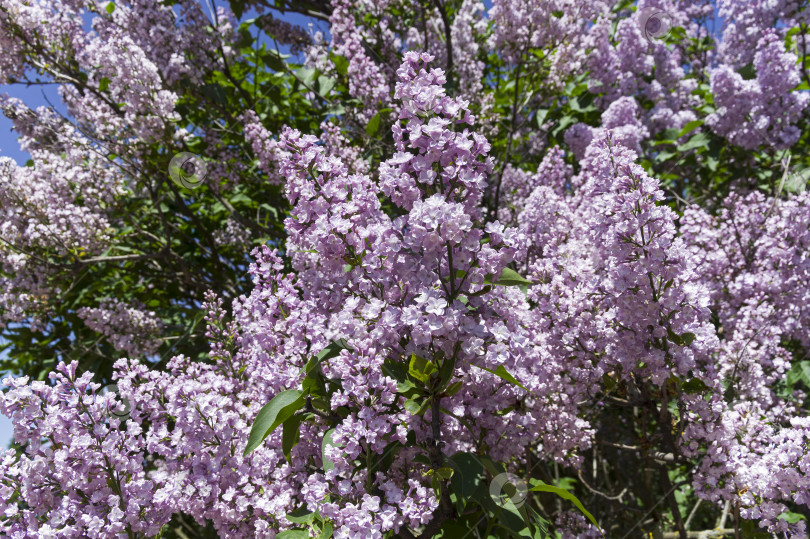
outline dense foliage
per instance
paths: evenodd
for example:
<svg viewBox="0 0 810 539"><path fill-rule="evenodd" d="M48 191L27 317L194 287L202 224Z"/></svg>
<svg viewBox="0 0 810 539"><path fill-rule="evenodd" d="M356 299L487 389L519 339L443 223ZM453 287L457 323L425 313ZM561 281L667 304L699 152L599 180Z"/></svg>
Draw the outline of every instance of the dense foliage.
<svg viewBox="0 0 810 539"><path fill-rule="evenodd" d="M62 104L33 110L22 100L0 95L0 105L32 158L23 166L0 156L0 305L6 377L0 410L14 419L15 444L0 456L0 535L7 537L230 537L327 538L686 537L698 529L736 537L804 537L810 502L810 251L809 8L804 1L682 0L382 0L232 1L227 7L185 0L0 0L0 81L25 88L57 84Z"/></svg>

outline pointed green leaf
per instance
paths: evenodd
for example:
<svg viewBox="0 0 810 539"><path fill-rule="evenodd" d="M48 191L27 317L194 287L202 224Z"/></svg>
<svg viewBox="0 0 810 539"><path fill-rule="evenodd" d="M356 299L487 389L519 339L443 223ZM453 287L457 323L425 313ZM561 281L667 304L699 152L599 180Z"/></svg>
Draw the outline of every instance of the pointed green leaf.
<svg viewBox="0 0 810 539"><path fill-rule="evenodd" d="M462 509L473 495L478 487L480 483L484 481L484 467L480 460L472 453L461 452L455 454L448 459L448 463L455 471L451 479L451 488L456 497L457 502Z"/></svg>
<svg viewBox="0 0 810 539"><path fill-rule="evenodd" d="M436 366L431 362L413 353L409 365L409 374L418 380L423 382L427 382L431 374L437 371Z"/></svg>
<svg viewBox="0 0 810 539"><path fill-rule="evenodd" d="M704 124L704 120L694 120L687 123L682 129L679 133L677 137L678 138L692 131L698 127Z"/></svg>
<svg viewBox="0 0 810 539"><path fill-rule="evenodd" d="M495 370L488 369L488 368L473 364L473 366L491 373L510 383L523 389L526 391L530 391L526 387L517 380L514 376L509 373L503 365L499 365Z"/></svg>
<svg viewBox="0 0 810 539"><path fill-rule="evenodd" d="M701 393L709 389L703 381L698 378L692 378L685 382L681 386L681 390L685 393Z"/></svg>
<svg viewBox="0 0 810 539"><path fill-rule="evenodd" d="M333 79L322 75L318 77L318 85L319 93L323 96L327 96L330 91L335 87L336 81Z"/></svg>
<svg viewBox="0 0 810 539"><path fill-rule="evenodd" d="M421 416L426 412L430 401L429 399L418 400L416 399L407 399L403 405L406 410L407 411L412 414Z"/></svg>
<svg viewBox="0 0 810 539"><path fill-rule="evenodd" d="M331 523L325 522L323 526L322 530L317 539L330 539L333 534L333 528Z"/></svg>
<svg viewBox="0 0 810 539"><path fill-rule="evenodd" d="M323 469L325 473L326 472L334 468L334 463L326 457L326 448L329 446L337 446L332 439L333 434L335 429L331 429L325 433L322 442L322 446L321 450L322 454Z"/></svg>
<svg viewBox="0 0 810 539"><path fill-rule="evenodd" d="M680 335L679 335L675 333L669 328L667 328L667 333L668 339L672 342L677 345L682 346L684 345L684 342Z"/></svg>
<svg viewBox="0 0 810 539"><path fill-rule="evenodd" d="M709 140L710 142L709 136L705 133L697 133L690 138L687 142L677 147L678 152L683 152L694 149L708 146Z"/></svg>
<svg viewBox="0 0 810 539"><path fill-rule="evenodd" d="M276 539L309 539L309 535L308 531L304 530L288 530L281 532L276 535Z"/></svg>
<svg viewBox="0 0 810 539"><path fill-rule="evenodd" d="M532 479L531 482L533 486L530 489L531 491L546 492L552 493L564 499L571 501L594 526L601 529L596 520L591 513L587 511L579 499L569 492L559 487L548 485L536 480Z"/></svg>
<svg viewBox="0 0 810 539"><path fill-rule="evenodd" d="M368 135L374 137L379 130L381 123L381 117L379 111L371 118L366 126L365 130Z"/></svg>
<svg viewBox="0 0 810 539"><path fill-rule="evenodd" d="M530 286L534 284L526 279L510 268L506 267L503 271L498 279L494 284L504 286Z"/></svg>
<svg viewBox="0 0 810 539"><path fill-rule="evenodd" d="M444 391L444 395L448 397L454 396L462 387L462 381L458 381L448 386L446 390Z"/></svg>
<svg viewBox="0 0 810 539"><path fill-rule="evenodd" d="M295 73L296 78L304 84L308 85L312 85L315 79L316 74L316 70L312 68L300 68Z"/></svg>
<svg viewBox="0 0 810 539"><path fill-rule="evenodd" d="M308 510L304 505L286 515L286 519L290 522L297 524L309 524L313 522L317 513Z"/></svg>
<svg viewBox="0 0 810 539"><path fill-rule="evenodd" d="M349 65L349 60L343 56L337 55L333 55L332 60L338 73L341 75L346 75L348 71Z"/></svg>
<svg viewBox="0 0 810 539"><path fill-rule="evenodd" d="M416 415L418 411L421 407L420 403L413 399L408 399L403 403L404 408L411 414Z"/></svg>
<svg viewBox="0 0 810 539"><path fill-rule="evenodd" d="M455 372L455 368L457 360L455 354L444 359L441 364L439 371L441 383L443 387L449 382Z"/></svg>
<svg viewBox="0 0 810 539"><path fill-rule="evenodd" d="M300 436L300 425L302 420L302 416L293 416L283 423L282 446L282 450L286 460L291 464L291 450L299 442Z"/></svg>
<svg viewBox="0 0 810 539"><path fill-rule="evenodd" d="M810 360L805 360L797 363L794 363L790 371L788 371L786 379L788 385L792 386L800 382L808 388L810 388Z"/></svg>
<svg viewBox="0 0 810 539"><path fill-rule="evenodd" d="M304 400L302 391L298 390L289 390L281 392L277 395L267 404L260 410L252 426L247 445L243 454L245 456L257 448L265 438L275 430L281 424L304 406Z"/></svg>
<svg viewBox="0 0 810 539"><path fill-rule="evenodd" d="M341 350L346 350L353 351L346 340L341 338L333 341L323 349L317 355L312 357L306 364L304 372L308 373L323 362L338 356Z"/></svg>

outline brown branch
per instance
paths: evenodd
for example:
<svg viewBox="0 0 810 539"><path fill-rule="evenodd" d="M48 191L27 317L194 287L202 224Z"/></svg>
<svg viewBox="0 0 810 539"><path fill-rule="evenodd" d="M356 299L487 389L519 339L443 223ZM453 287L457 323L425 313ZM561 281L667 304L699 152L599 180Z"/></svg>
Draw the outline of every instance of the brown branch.
<svg viewBox="0 0 810 539"><path fill-rule="evenodd" d="M615 495L610 495L600 491L587 483L584 478L581 470L577 470L578 477L587 490L604 498L609 500L616 501L621 501L622 497L625 495L628 489L624 488L619 494Z"/></svg>
<svg viewBox="0 0 810 539"><path fill-rule="evenodd" d="M668 491L667 498L675 523L679 539L687 539L688 535L684 524L680 510L677 503L669 476L667 467L661 466L659 469L659 476L663 485Z"/></svg>
<svg viewBox="0 0 810 539"><path fill-rule="evenodd" d="M679 532L666 532L662 534L663 539L677 539L680 537L685 537L688 539L709 539L725 537L734 533L734 529L714 529L712 530L694 531L686 532L685 536L681 536Z"/></svg>
<svg viewBox="0 0 810 539"><path fill-rule="evenodd" d="M452 39L451 24L444 6L440 0L433 0L433 2L440 15L444 27L446 51L447 59L446 68L448 87L452 90L454 87L454 80L453 75L454 65Z"/></svg>

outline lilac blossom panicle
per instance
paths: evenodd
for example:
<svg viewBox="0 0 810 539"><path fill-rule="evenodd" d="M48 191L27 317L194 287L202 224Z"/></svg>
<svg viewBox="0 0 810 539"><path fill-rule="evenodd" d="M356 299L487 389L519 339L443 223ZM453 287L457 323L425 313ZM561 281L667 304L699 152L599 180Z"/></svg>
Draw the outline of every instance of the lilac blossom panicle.
<svg viewBox="0 0 810 539"><path fill-rule="evenodd" d="M157 338L162 324L160 320L156 318L154 312L144 310L139 306L129 306L119 300L113 299L102 304L96 308L82 308L77 311L78 316L93 330L106 336L116 350L122 351L132 356L151 355L155 353L160 343Z"/></svg>
<svg viewBox="0 0 810 539"><path fill-rule="evenodd" d="M753 63L756 73L756 79L746 80L728 65L722 65L713 71L711 77L711 85L718 111L707 117L707 122L717 133L726 137L734 144L747 149L754 149L763 144L782 150L790 147L799 139L801 132L795 124L810 101L810 96L805 92L793 92L801 81L795 53L785 51L783 43L776 32L768 30L757 43Z"/></svg>

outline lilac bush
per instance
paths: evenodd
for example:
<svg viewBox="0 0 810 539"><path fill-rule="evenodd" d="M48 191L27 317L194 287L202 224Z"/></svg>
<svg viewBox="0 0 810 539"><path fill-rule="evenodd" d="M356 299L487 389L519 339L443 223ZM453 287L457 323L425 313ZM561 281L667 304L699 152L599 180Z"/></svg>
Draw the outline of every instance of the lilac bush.
<svg viewBox="0 0 810 539"><path fill-rule="evenodd" d="M807 167L807 9L799 2L702 2L392 1L233 2L207 10L190 2L73 2L0 0L0 76L5 84L58 83L65 114L6 96L0 102L32 159L24 165L0 157L0 317L8 343L0 411L14 420L14 443L0 457L0 535L7 537L205 537L334 538L689 537L704 529L735 537L805 537L810 507L810 256L810 195L794 182ZM165 165L179 152L200 156L208 170L197 186L171 182ZM297 25L290 11L310 18L312 28Z"/></svg>

